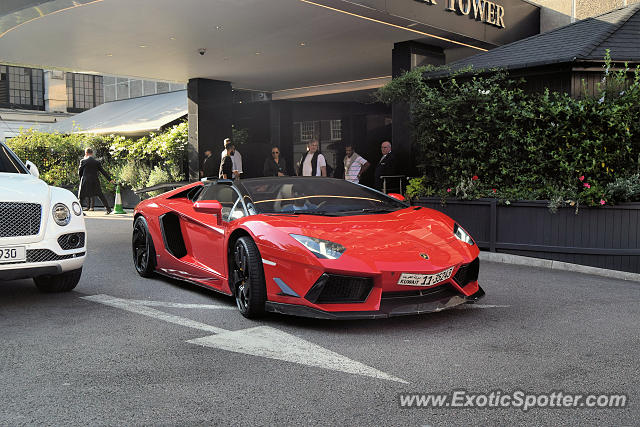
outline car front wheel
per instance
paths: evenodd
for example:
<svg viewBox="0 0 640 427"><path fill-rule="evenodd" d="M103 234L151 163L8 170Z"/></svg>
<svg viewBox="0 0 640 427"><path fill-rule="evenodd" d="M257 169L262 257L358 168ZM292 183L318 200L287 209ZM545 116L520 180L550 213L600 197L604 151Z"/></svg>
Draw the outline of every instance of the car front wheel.
<svg viewBox="0 0 640 427"><path fill-rule="evenodd" d="M144 217L140 216L135 221L132 236L132 251L134 266L139 275L143 277L150 277L154 274L156 258L153 242L148 227L148 225Z"/></svg>
<svg viewBox="0 0 640 427"><path fill-rule="evenodd" d="M261 258L258 249L253 241L250 237L240 237L236 242L234 246L234 252L232 276L232 287L238 308L242 315L248 318L255 318L263 315L265 311L266 289L264 275Z"/></svg>
<svg viewBox="0 0 640 427"><path fill-rule="evenodd" d="M35 285L41 292L50 293L70 291L76 287L80 279L82 272L82 267L78 269L55 275L39 276L34 278Z"/></svg>

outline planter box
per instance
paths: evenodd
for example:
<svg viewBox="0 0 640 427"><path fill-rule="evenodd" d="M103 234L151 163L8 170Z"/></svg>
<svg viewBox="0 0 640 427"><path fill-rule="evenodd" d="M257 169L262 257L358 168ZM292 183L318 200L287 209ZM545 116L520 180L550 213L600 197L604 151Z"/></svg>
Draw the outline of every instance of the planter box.
<svg viewBox="0 0 640 427"><path fill-rule="evenodd" d="M640 203L632 203L609 207L580 207L577 216L573 207L559 208L556 214L550 212L545 201L532 201L514 202L507 206L497 204L495 199L484 199L471 201L449 200L444 207L437 198L420 198L412 204L428 207L442 212L453 218L471 234L480 248L491 251L553 260L621 271L640 273Z"/></svg>

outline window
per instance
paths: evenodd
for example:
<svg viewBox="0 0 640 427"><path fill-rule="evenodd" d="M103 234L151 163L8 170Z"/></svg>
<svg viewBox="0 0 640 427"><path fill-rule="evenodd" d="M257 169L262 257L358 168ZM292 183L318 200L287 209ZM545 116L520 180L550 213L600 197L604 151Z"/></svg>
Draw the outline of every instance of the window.
<svg viewBox="0 0 640 427"><path fill-rule="evenodd" d="M341 128L341 120L331 120L330 123L330 130L331 140L333 141L337 141L342 139Z"/></svg>
<svg viewBox="0 0 640 427"><path fill-rule="evenodd" d="M300 140L304 142L307 142L313 140L314 134L314 123L315 122L311 121L300 122Z"/></svg>
<svg viewBox="0 0 640 427"><path fill-rule="evenodd" d="M7 66L0 66L0 105L28 109L44 109L44 91L43 70L19 67Z"/></svg>
<svg viewBox="0 0 640 427"><path fill-rule="evenodd" d="M66 73L67 100L67 110L73 112L78 112L90 109L104 102L103 81L103 77L91 75L74 73Z"/></svg>

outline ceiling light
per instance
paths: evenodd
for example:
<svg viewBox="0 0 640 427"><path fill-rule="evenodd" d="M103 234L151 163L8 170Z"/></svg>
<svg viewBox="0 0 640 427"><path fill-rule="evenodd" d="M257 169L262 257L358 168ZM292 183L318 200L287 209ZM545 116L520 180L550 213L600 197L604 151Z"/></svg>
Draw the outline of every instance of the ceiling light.
<svg viewBox="0 0 640 427"><path fill-rule="evenodd" d="M172 40L176 40L176 38L175 37L171 37L168 39Z"/></svg>
<svg viewBox="0 0 640 427"><path fill-rule="evenodd" d="M144 45L139 45L139 48L145 48L148 46Z"/></svg>
<svg viewBox="0 0 640 427"><path fill-rule="evenodd" d="M111 53L107 53L106 56L111 57L114 55Z"/></svg>
<svg viewBox="0 0 640 427"><path fill-rule="evenodd" d="M255 52L255 55L259 55L262 53L258 51L259 52Z"/></svg>
<svg viewBox="0 0 640 427"><path fill-rule="evenodd" d="M299 46L306 46L306 43L305 42L301 42L300 41Z"/></svg>
<svg viewBox="0 0 640 427"><path fill-rule="evenodd" d="M224 28L220 25L218 25L214 28L217 30L221 30Z"/></svg>

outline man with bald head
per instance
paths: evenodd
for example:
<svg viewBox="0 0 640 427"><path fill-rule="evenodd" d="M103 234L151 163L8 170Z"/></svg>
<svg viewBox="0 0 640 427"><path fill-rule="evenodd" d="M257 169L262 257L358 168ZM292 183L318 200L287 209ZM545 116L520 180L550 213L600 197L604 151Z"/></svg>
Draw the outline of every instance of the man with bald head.
<svg viewBox="0 0 640 427"><path fill-rule="evenodd" d="M376 189L382 191L383 187L383 180L379 177L384 176L396 175L396 168L395 159L391 151L392 147L390 141L384 141L381 145L382 156L380 160L376 166L375 173L375 185ZM387 182L387 187L389 187L390 181Z"/></svg>

